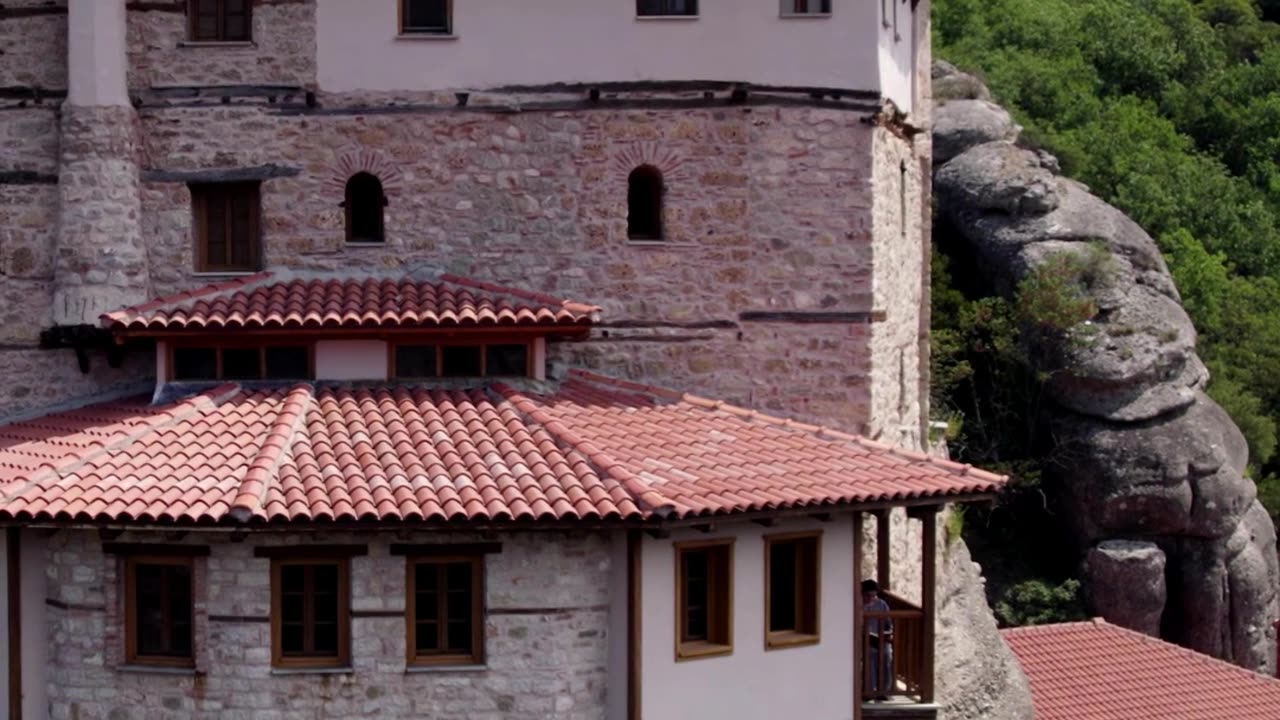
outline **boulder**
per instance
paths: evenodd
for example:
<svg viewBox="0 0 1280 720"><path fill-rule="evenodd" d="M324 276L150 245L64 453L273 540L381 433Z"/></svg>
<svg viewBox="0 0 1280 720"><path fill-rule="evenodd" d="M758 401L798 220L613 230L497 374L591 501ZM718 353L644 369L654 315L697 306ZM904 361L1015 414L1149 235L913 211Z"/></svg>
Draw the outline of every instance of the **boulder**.
<svg viewBox="0 0 1280 720"><path fill-rule="evenodd" d="M1020 130L1006 110L991 102L984 100L958 99L941 103L935 108L933 132L934 163L944 163L972 147L991 142L1017 140Z"/></svg>
<svg viewBox="0 0 1280 720"><path fill-rule="evenodd" d="M991 100L991 93L984 83L974 76L960 71L953 65L944 61L937 61L932 68L932 81L933 97L938 101L957 99Z"/></svg>
<svg viewBox="0 0 1280 720"><path fill-rule="evenodd" d="M1098 544L1088 551L1083 574L1087 583L1089 604L1095 613L1111 623L1159 638L1161 622L1167 596L1165 577L1166 558L1164 553L1155 543L1123 540L1108 540Z"/></svg>

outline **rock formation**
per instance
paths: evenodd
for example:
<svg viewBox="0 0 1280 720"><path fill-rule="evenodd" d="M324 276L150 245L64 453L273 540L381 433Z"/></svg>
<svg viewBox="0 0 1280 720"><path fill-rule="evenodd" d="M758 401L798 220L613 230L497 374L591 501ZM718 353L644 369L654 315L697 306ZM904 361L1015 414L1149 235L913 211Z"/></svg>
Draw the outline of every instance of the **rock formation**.
<svg viewBox="0 0 1280 720"><path fill-rule="evenodd" d="M1062 177L1052 155L1017 146L1019 129L977 80L941 63L934 70L937 101L934 136L937 161L934 176L938 212L974 254L984 278L1005 294L1048 258L1068 254L1082 259L1102 255L1103 277L1083 288L1098 310L1094 318L1070 333L1048 334L1031 339L1028 355L1052 370L1045 388L1054 406L1048 422L1059 451L1072 460L1052 468L1076 533L1089 600L1110 621L1170 639L1238 664L1268 672L1274 668L1278 572L1275 529L1245 471L1248 451L1243 437L1226 413L1202 391L1209 375L1195 352L1196 333L1155 243L1137 224L1072 180ZM1143 541L1141 546L1115 545L1116 540Z"/></svg>

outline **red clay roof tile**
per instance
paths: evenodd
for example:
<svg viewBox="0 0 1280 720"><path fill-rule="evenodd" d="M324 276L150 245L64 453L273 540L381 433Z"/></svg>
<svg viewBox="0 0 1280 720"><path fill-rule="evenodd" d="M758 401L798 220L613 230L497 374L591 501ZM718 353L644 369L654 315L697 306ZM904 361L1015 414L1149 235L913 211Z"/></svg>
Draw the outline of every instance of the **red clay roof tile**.
<svg viewBox="0 0 1280 720"><path fill-rule="evenodd" d="M1009 629L1002 632L1029 680L1038 720L1131 720L1135 718L1161 718L1167 720L1273 720L1280 716L1280 681L1133 631L1096 620L1082 622Z"/></svg>
<svg viewBox="0 0 1280 720"><path fill-rule="evenodd" d="M303 384L290 388L254 389L222 386L167 406L153 407L140 400L103 404L0 427L0 518L127 522L465 521L685 518L743 512L923 498L945 501L994 492L1005 482L1002 477L826 430L692 397L575 372L555 389L531 394L501 383L465 389L423 386L345 387Z"/></svg>
<svg viewBox="0 0 1280 720"><path fill-rule="evenodd" d="M102 315L101 324L108 329L135 334L160 334L165 332L199 330L307 330L341 328L411 328L517 326L556 327L590 325L599 307L445 274L438 283L403 279L276 279L272 273L266 272L196 289Z"/></svg>

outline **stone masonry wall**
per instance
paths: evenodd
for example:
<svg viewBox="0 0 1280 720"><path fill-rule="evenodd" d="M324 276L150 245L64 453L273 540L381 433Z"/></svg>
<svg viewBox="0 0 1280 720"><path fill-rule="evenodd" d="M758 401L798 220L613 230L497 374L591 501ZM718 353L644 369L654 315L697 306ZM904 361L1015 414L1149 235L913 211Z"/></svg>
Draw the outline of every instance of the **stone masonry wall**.
<svg viewBox="0 0 1280 720"><path fill-rule="evenodd" d="M315 87L315 4L313 0L253 0L252 5L251 41L244 43L188 43L187 0L163 0L159 2L138 3L128 11L129 83L130 88L200 87L241 85Z"/></svg>
<svg viewBox="0 0 1280 720"><path fill-rule="evenodd" d="M499 113L432 108L373 113L342 110L342 98L324 97L325 113L299 114L259 107L143 108L146 166L180 180L191 170L276 167L261 188L266 266L349 272L449 272L602 304L610 327L585 343L557 345L552 359L860 430L869 418L868 320L799 323L774 317L743 321L742 312L872 313L871 163L874 132L861 112L830 109L764 107ZM190 195L183 182L145 182L141 205L156 291L169 292L209 281L193 276ZM375 169L387 186L386 247L345 246L341 190L353 167ZM667 243L629 244L626 233L626 179L632 168L647 162L665 173Z"/></svg>
<svg viewBox="0 0 1280 720"><path fill-rule="evenodd" d="M67 0L5 0L3 6L7 12L0 14L0 48L4 49L0 65L0 87L38 87L46 90L65 91L67 87Z"/></svg>
<svg viewBox="0 0 1280 720"><path fill-rule="evenodd" d="M195 570L195 632L198 675L149 672L123 667L121 559L103 554L97 533L60 530L48 543L49 636L52 660L49 679L49 717L55 720L138 720L218 717L227 720L313 720L325 718L438 718L442 720L495 720L509 718L601 719L605 713L608 611L609 537L603 533L525 533L500 536L501 553L486 555L486 668L405 672L405 559L388 553L388 542L468 542L477 538L434 534L417 536L312 534L257 536L235 544L224 533L192 533L182 542L211 545L210 556L197 559ZM257 545L368 542L368 555L351 559L352 672L273 674L270 665L270 560L252 556ZM118 541L163 541L157 534L127 533Z"/></svg>

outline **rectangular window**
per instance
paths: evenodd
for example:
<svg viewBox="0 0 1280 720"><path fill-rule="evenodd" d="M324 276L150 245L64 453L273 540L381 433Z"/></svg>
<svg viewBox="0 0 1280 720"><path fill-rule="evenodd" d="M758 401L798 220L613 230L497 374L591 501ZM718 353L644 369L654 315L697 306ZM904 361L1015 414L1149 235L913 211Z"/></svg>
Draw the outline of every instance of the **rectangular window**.
<svg viewBox="0 0 1280 720"><path fill-rule="evenodd" d="M676 650L677 660L732 653L732 540L718 540L712 542L676 543L676 603L677 607Z"/></svg>
<svg viewBox="0 0 1280 720"><path fill-rule="evenodd" d="M393 363L392 376L397 379L414 380L442 377L531 377L535 375L531 362L533 348L527 343L508 343L502 344L436 345L395 345L390 359Z"/></svg>
<svg viewBox="0 0 1280 720"><path fill-rule="evenodd" d="M268 347L264 348L265 360L265 379L309 379L311 375L308 348L304 346L294 347Z"/></svg>
<svg viewBox="0 0 1280 720"><path fill-rule="evenodd" d="M407 563L407 633L408 663L413 664L479 664L484 662L483 572L483 557L477 556L410 558Z"/></svg>
<svg viewBox="0 0 1280 720"><path fill-rule="evenodd" d="M530 375L529 362L529 346L524 344L513 344L511 345L488 345L485 349L485 375L490 376L511 376L526 377Z"/></svg>
<svg viewBox="0 0 1280 720"><path fill-rule="evenodd" d="M637 0L637 16L643 17L684 16L698 16L698 5L697 0Z"/></svg>
<svg viewBox="0 0 1280 720"><path fill-rule="evenodd" d="M766 647L774 648L817 643L819 638L820 592L820 532L811 533L771 536L765 538L766 611Z"/></svg>
<svg viewBox="0 0 1280 720"><path fill-rule="evenodd" d="M400 32L404 34L452 34L451 0L402 0L401 11L401 25Z"/></svg>
<svg viewBox="0 0 1280 720"><path fill-rule="evenodd" d="M191 40L205 42L245 42L250 40L250 14L251 0L189 0L187 9L189 20L189 36Z"/></svg>
<svg viewBox="0 0 1280 720"><path fill-rule="evenodd" d="M831 8L831 0L781 0L781 14L785 16L804 15L830 15L832 11Z"/></svg>
<svg viewBox="0 0 1280 720"><path fill-rule="evenodd" d="M191 667L194 663L193 640L192 557L164 557L130 556L125 559L126 663Z"/></svg>
<svg viewBox="0 0 1280 720"><path fill-rule="evenodd" d="M196 270L200 272L251 272L259 269L259 215L260 209L259 182L238 182L234 183L207 183L190 185L195 216Z"/></svg>
<svg viewBox="0 0 1280 720"><path fill-rule="evenodd" d="M484 374L482 364L482 346L446 346L441 348L441 375L445 377L478 377Z"/></svg>
<svg viewBox="0 0 1280 720"><path fill-rule="evenodd" d="M273 664L278 667L345 667L349 665L349 560L340 559L272 559L272 608Z"/></svg>
<svg viewBox="0 0 1280 720"><path fill-rule="evenodd" d="M312 379L309 346L181 347L173 347L172 360L172 375L174 380L196 381L201 380L255 380L262 379L285 380L299 380Z"/></svg>

